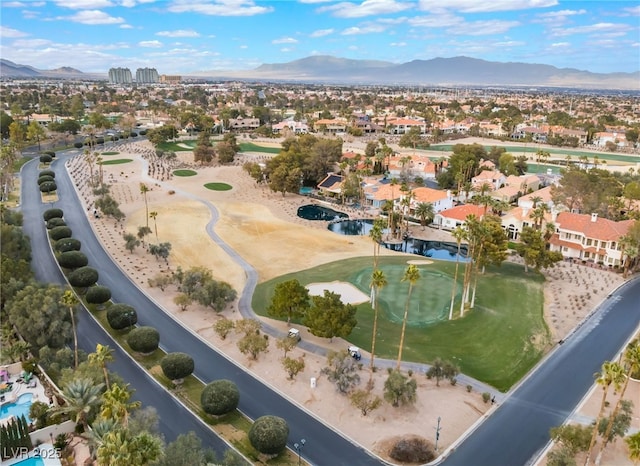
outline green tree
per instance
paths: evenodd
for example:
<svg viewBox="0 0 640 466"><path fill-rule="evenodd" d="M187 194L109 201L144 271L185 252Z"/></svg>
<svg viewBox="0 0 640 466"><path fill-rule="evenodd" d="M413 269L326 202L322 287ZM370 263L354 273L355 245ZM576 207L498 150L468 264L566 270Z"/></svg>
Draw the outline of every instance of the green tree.
<svg viewBox="0 0 640 466"><path fill-rule="evenodd" d="M312 296L312 305L307 312L303 322L307 326L313 335L331 339L336 336L346 338L351 332L357 323L355 316L356 312L356 307L350 304L346 304L342 303L340 295L324 289L324 296Z"/></svg>
<svg viewBox="0 0 640 466"><path fill-rule="evenodd" d="M26 132L26 137L29 141L38 143L38 150L41 150L41 142L46 136L46 130L37 122L34 120L28 124Z"/></svg>
<svg viewBox="0 0 640 466"><path fill-rule="evenodd" d="M252 446L261 453L271 455L275 455L283 451L286 446L289 434L289 428L285 420L276 416L263 416L255 420L249 431L248 437Z"/></svg>
<svg viewBox="0 0 640 466"><path fill-rule="evenodd" d="M415 379L406 376L396 369L390 372L388 377L384 385L384 398L395 407L407 404L412 404L416 401L417 383Z"/></svg>
<svg viewBox="0 0 640 466"><path fill-rule="evenodd" d="M283 350L284 354L283 357L286 358L288 353L294 349L298 342L297 339L290 337L287 335L278 339L276 343L277 348Z"/></svg>
<svg viewBox="0 0 640 466"><path fill-rule="evenodd" d="M411 264L407 268L403 276L402 281L406 281L410 283L408 289L403 318L403 322L400 339L396 370L399 371L402 358L402 353L404 342L405 333L408 316L411 295L413 287L420 277L420 273L416 265Z"/></svg>
<svg viewBox="0 0 640 466"><path fill-rule="evenodd" d="M136 435L125 429L116 429L105 434L101 445L97 451L97 455L98 463L102 466L128 466L133 465L146 466L155 462L163 456L162 442L160 438L147 432L142 432Z"/></svg>
<svg viewBox="0 0 640 466"><path fill-rule="evenodd" d="M164 457L157 462L157 466L205 466L210 462L207 457L212 454L203 449L201 439L192 431L186 434L180 434L174 441L169 443L165 448L164 453Z"/></svg>
<svg viewBox="0 0 640 466"><path fill-rule="evenodd" d="M63 294L60 303L68 308L72 327L73 338L74 344L74 368L77 369L78 365L78 346L77 333L75 323L75 313L76 307L79 303L78 299L74 292L70 290L66 290Z"/></svg>
<svg viewBox="0 0 640 466"><path fill-rule="evenodd" d="M268 339L263 336L258 332L245 335L238 341L237 345L241 353L250 355L251 359L256 360L259 354L266 351L268 347L269 343Z"/></svg>
<svg viewBox="0 0 640 466"><path fill-rule="evenodd" d="M202 164L210 164L213 160L216 154L210 139L210 134L206 131L204 131L199 134L196 145L193 152L194 156L194 162L199 162Z"/></svg>
<svg viewBox="0 0 640 466"><path fill-rule="evenodd" d="M233 145L229 142L223 141L216 144L216 149L219 161L223 164L229 164L233 162L235 158L237 152Z"/></svg>
<svg viewBox="0 0 640 466"><path fill-rule="evenodd" d="M546 233L528 226L524 226L520 236L520 242L516 246L516 250L524 262L525 274L530 266L537 270L549 267L562 260L562 254L558 252L553 252L548 249L548 242L549 238Z"/></svg>
<svg viewBox="0 0 640 466"><path fill-rule="evenodd" d="M287 317L287 325L289 325L292 318L299 318L303 317L310 306L309 292L297 279L293 279L277 284L274 290L274 295L270 304L267 309L268 315L272 317Z"/></svg>
<svg viewBox="0 0 640 466"><path fill-rule="evenodd" d="M145 205L145 212L146 226L147 230L149 228L149 224L148 220L149 218L148 201L147 194L149 191L149 187L144 183L140 183L140 192L143 196L144 201ZM157 238L157 234L156 232L156 236Z"/></svg>
<svg viewBox="0 0 640 466"><path fill-rule="evenodd" d="M592 432L592 428L590 426L586 426L570 424L566 424L552 428L550 431L550 436L553 441L568 449L572 456L574 456L579 452L583 452L588 450Z"/></svg>
<svg viewBox="0 0 640 466"><path fill-rule="evenodd" d="M352 405L359 409L362 415L365 416L370 412L378 408L382 404L382 399L378 396L373 394L371 390L366 390L358 389L360 390L355 390L351 393L350 398Z"/></svg>
<svg viewBox="0 0 640 466"><path fill-rule="evenodd" d="M131 253L140 245L140 241L138 240L136 236L130 233L126 233L122 236L125 241L125 248Z"/></svg>
<svg viewBox="0 0 640 466"><path fill-rule="evenodd" d="M358 373L358 366L355 360L345 351L337 352L331 351L327 357L328 366L322 369L322 374L328 375L328 380L336 385L337 390L343 394L349 393L353 387L360 383L360 377Z"/></svg>
<svg viewBox="0 0 640 466"><path fill-rule="evenodd" d="M388 284L387 280L382 270L378 269L374 269L372 275L371 284L372 296L372 301L374 312L374 319L372 333L371 358L370 361L370 382L371 384L374 369L375 347L377 336L377 328L379 308L379 299L378 299L380 291Z"/></svg>
<svg viewBox="0 0 640 466"><path fill-rule="evenodd" d="M131 330L127 336L126 340L132 350L139 353L146 354L151 354L159 347L160 335L156 328L149 326L138 326Z"/></svg>
<svg viewBox="0 0 640 466"><path fill-rule="evenodd" d="M129 415L133 410L138 409L142 404L138 401L130 401L132 393L128 388L128 385L124 386L114 383L111 387L102 394L102 402L100 412L100 416L105 419L114 419L126 429L128 427Z"/></svg>
<svg viewBox="0 0 640 466"><path fill-rule="evenodd" d="M296 359L292 358L284 357L282 361L283 366L288 375L291 380L295 378L295 376L305 368L305 363L303 358Z"/></svg>
<svg viewBox="0 0 640 466"><path fill-rule="evenodd" d="M232 329L235 327L234 321L223 317L215 322L214 327L214 331L224 340Z"/></svg>
<svg viewBox="0 0 640 466"><path fill-rule="evenodd" d="M430 368L427 370L426 375L429 378L435 378L437 387L439 384L440 380L445 379L453 380L459 373L459 369L453 364L449 361L444 361L440 358L436 358L433 362Z"/></svg>
<svg viewBox="0 0 640 466"><path fill-rule="evenodd" d="M638 432L625 438L625 443L626 441L629 451L629 458L633 461L635 466L640 460L640 432Z"/></svg>
<svg viewBox="0 0 640 466"><path fill-rule="evenodd" d="M160 365L165 376L175 384L180 384L184 378L193 373L195 366L193 358L188 354L180 352L168 353L161 361Z"/></svg>
<svg viewBox="0 0 640 466"><path fill-rule="evenodd" d="M410 147L415 150L418 146L422 146L424 143L422 136L420 127L413 126L406 132L400 137L398 144L401 147Z"/></svg>
<svg viewBox="0 0 640 466"><path fill-rule="evenodd" d="M422 202L418 203L415 209L415 214L420 220L423 231L425 226L426 225L432 222L435 214L433 204L429 203Z"/></svg>
<svg viewBox="0 0 640 466"><path fill-rule="evenodd" d="M107 345L103 345L99 343L96 346L95 352L88 354L88 360L89 364L99 367L103 371L105 385L108 391L110 388L109 374L107 368L107 363L114 361L114 351Z"/></svg>
<svg viewBox="0 0 640 466"><path fill-rule="evenodd" d="M93 380L81 378L83 379L75 379L63 387L61 395L64 401L64 405L55 409L57 413L68 414L74 417L76 423L82 425L83 431L88 432L88 426L89 418L93 410L98 407L101 401L101 393L104 386L101 384L95 385Z"/></svg>

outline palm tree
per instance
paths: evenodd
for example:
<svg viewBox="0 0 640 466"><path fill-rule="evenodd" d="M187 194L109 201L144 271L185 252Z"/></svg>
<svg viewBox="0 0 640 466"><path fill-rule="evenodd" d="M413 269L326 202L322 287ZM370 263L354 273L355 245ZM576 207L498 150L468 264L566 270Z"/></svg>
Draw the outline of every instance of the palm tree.
<svg viewBox="0 0 640 466"><path fill-rule="evenodd" d="M539 203L543 200L542 197L538 196L534 196L530 199L533 205L533 209L535 209Z"/></svg>
<svg viewBox="0 0 640 466"><path fill-rule="evenodd" d="M372 380L374 367L375 347L377 334L378 306L378 296L381 289L387 285L387 280L382 270L374 269L371 282L373 307L374 311L374 318L372 336L371 356L370 367L371 370L370 375L370 381Z"/></svg>
<svg viewBox="0 0 640 466"><path fill-rule="evenodd" d="M413 287L420 277L420 272L416 265L412 264L406 268L402 281L409 281L409 287L406 300L401 333L397 363L396 369L400 370L401 361L407 320L411 295Z"/></svg>
<svg viewBox="0 0 640 466"><path fill-rule="evenodd" d="M116 430L119 426L115 420L98 418L92 424L91 429L88 435L89 445L92 457L95 458L98 448L103 444L105 436L110 432Z"/></svg>
<svg viewBox="0 0 640 466"><path fill-rule="evenodd" d="M66 290L61 298L60 304L68 307L71 319L74 342L74 368L77 369L78 367L78 346L77 333L75 323L75 317L74 313L75 309L79 302L74 292L70 290Z"/></svg>
<svg viewBox="0 0 640 466"><path fill-rule="evenodd" d="M606 361L602 365L601 372L594 374L596 378L596 383L602 387L603 393L600 409L596 418L594 427L585 462L585 466L589 465L592 452L595 445L598 433L598 428L600 421L603 417L606 406L607 393L611 384L620 385L624 376L624 370L620 364L616 362Z"/></svg>
<svg viewBox="0 0 640 466"><path fill-rule="evenodd" d="M128 385L123 387L115 383L111 388L104 393L102 397L102 404L100 414L104 419L114 419L122 424L126 429L128 426L128 420L130 411L139 408L142 404L138 401L130 402L131 392L127 389Z"/></svg>
<svg viewBox="0 0 640 466"><path fill-rule="evenodd" d="M107 345L103 345L98 343L96 346L96 351L88 355L88 360L90 364L94 364L100 366L103 371L106 387L108 391L110 388L108 372L106 365L108 362L112 362L114 359L113 355L114 351Z"/></svg>
<svg viewBox="0 0 640 466"><path fill-rule="evenodd" d="M427 221L432 222L434 215L434 211L433 204L428 202L421 202L416 205L415 211L415 215L419 217L422 225L422 230L424 230L426 225Z"/></svg>
<svg viewBox="0 0 640 466"><path fill-rule="evenodd" d="M156 220L157 218L158 213L155 211L149 213L149 217L151 217L154 221L154 226L156 238L157 242L158 241L157 222Z"/></svg>
<svg viewBox="0 0 640 466"><path fill-rule="evenodd" d="M104 386L103 384L94 385L93 381L89 379L73 379L63 390L61 395L65 402L64 406L55 409L58 413L69 414L75 417L75 422L83 427L84 431L88 431L88 418L91 410L99 405L101 401L100 394Z"/></svg>
<svg viewBox="0 0 640 466"><path fill-rule="evenodd" d="M625 438L625 443L626 441L629 451L629 457L634 463L632 464L637 465L640 460L640 432L636 433Z"/></svg>
<svg viewBox="0 0 640 466"><path fill-rule="evenodd" d="M163 453L162 442L160 438L152 435L148 432L144 431L134 436L127 430L119 429L109 432L104 436L102 444L98 449L97 455L98 463L102 466L127 466L132 465L141 466L145 466L155 462L162 457Z"/></svg>
<svg viewBox="0 0 640 466"><path fill-rule="evenodd" d="M452 232L452 234L456 240L457 244L456 264L453 283L451 299L449 316L449 320L453 320L453 310L454 306L455 294L457 287L457 282L459 267L459 261L461 245L462 240L466 237L466 230L459 226L457 226Z"/></svg>
<svg viewBox="0 0 640 466"><path fill-rule="evenodd" d="M377 269L380 248L380 244L382 241L382 236L384 225L384 220L380 218L375 219L371 230L370 231L369 235L373 242L374 248L374 270Z"/></svg>
<svg viewBox="0 0 640 466"><path fill-rule="evenodd" d="M148 186L144 183L140 183L140 191L143 196L145 204L146 220L146 225L147 229L149 227L148 223L149 215L148 205L147 194L149 190Z"/></svg>
<svg viewBox="0 0 640 466"><path fill-rule="evenodd" d="M596 460L596 464L599 464L601 455L609 442L609 438L613 427L614 421L620 410L621 404L628 386L629 381L633 375L640 371L640 340L636 339L628 344L623 355L623 367L626 373L622 387L616 387L616 391L620 390L620 396L612 413L605 432L603 444Z"/></svg>

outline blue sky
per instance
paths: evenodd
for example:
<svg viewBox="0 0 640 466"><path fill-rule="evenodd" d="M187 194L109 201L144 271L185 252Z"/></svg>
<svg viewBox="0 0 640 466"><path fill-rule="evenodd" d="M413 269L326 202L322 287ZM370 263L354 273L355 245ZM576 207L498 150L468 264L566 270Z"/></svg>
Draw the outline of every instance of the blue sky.
<svg viewBox="0 0 640 466"><path fill-rule="evenodd" d="M181 74L209 70L242 70L255 68L263 63L281 63L313 55L330 55L347 58L384 60L398 63L419 59L465 56L503 62L510 61L547 64L599 72L640 71L640 4L636 1L494 0L281 0L277 1L245 0L0 0L0 57L42 69L70 66L85 72L104 73L111 67L155 67L160 74Z"/></svg>

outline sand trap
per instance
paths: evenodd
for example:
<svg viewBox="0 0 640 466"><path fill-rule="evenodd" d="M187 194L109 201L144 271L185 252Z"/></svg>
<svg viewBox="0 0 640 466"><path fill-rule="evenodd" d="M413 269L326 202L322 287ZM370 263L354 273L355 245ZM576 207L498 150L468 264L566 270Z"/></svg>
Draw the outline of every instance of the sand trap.
<svg viewBox="0 0 640 466"><path fill-rule="evenodd" d="M363 293L351 283L334 281L334 282L315 283L309 284L306 287L312 296L319 296L323 295L325 290L341 295L341 301L346 304L359 304L370 301L369 296Z"/></svg>
<svg viewBox="0 0 640 466"><path fill-rule="evenodd" d="M426 265L433 264L433 261L429 260L410 260L406 262L411 265Z"/></svg>
<svg viewBox="0 0 640 466"><path fill-rule="evenodd" d="M187 144L183 143L178 143L177 146L178 146L185 149L193 150L195 148Z"/></svg>

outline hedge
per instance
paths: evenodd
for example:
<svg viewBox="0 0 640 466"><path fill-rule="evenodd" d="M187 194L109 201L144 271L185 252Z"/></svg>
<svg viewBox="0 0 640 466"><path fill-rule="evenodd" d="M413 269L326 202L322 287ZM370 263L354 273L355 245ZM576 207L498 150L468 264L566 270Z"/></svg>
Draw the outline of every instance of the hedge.
<svg viewBox="0 0 640 466"><path fill-rule="evenodd" d="M201 405L203 409L207 414L216 415L222 415L230 412L236 409L238 405L240 397L240 393L236 384L230 380L220 379L212 382L205 386L201 394Z"/></svg>
<svg viewBox="0 0 640 466"><path fill-rule="evenodd" d="M127 342L133 351L145 354L151 353L157 349L159 345L160 337L158 330L153 327L147 326L141 326L133 329L127 337Z"/></svg>
<svg viewBox="0 0 640 466"><path fill-rule="evenodd" d="M48 221L47 222L46 227L49 231L50 230L56 227L63 226L67 226L65 220L61 218L53 218Z"/></svg>
<svg viewBox="0 0 640 466"><path fill-rule="evenodd" d="M58 208L52 208L47 210L43 213L43 217L44 221L47 221L53 218L62 218L63 216L63 210Z"/></svg>
<svg viewBox="0 0 640 466"><path fill-rule="evenodd" d="M77 251L81 249L81 242L75 238L67 237L68 238L63 238L55 242L54 248L61 253L74 250Z"/></svg>
<svg viewBox="0 0 640 466"><path fill-rule="evenodd" d="M82 288L87 288L94 285L98 281L99 275L97 270L91 267L83 266L69 273L68 278L69 282L73 287Z"/></svg>
<svg viewBox="0 0 640 466"><path fill-rule="evenodd" d="M191 374L194 370L195 366L193 358L185 353L178 352L167 354L162 360L160 364L164 374L168 378L173 381L181 380Z"/></svg>
<svg viewBox="0 0 640 466"><path fill-rule="evenodd" d="M72 236L72 231L70 227L66 226L59 226L52 228L49 232L50 238L55 241L60 240L64 238L68 238Z"/></svg>
<svg viewBox="0 0 640 466"><path fill-rule="evenodd" d="M40 177L45 176L49 176L53 178L55 178L55 172L52 170L43 170L39 172L38 176Z"/></svg>
<svg viewBox="0 0 640 466"><path fill-rule="evenodd" d="M249 431L248 435L250 442L255 449L264 454L275 455L281 452L286 448L289 432L289 428L286 422L283 418L268 415L260 417L254 422Z"/></svg>
<svg viewBox="0 0 640 466"><path fill-rule="evenodd" d="M137 323L137 313L133 307L127 304L117 303L119 304L114 304L108 308L106 317L109 324L114 330L122 330L131 327Z"/></svg>
<svg viewBox="0 0 640 466"><path fill-rule="evenodd" d="M61 253L58 257L58 262L61 267L68 269L77 269L88 265L88 259L86 255L82 252L78 251L68 251Z"/></svg>
<svg viewBox="0 0 640 466"><path fill-rule="evenodd" d="M93 304L100 305L108 302L111 298L111 292L109 288L105 286L96 285L89 288L87 291L85 298L88 304Z"/></svg>

